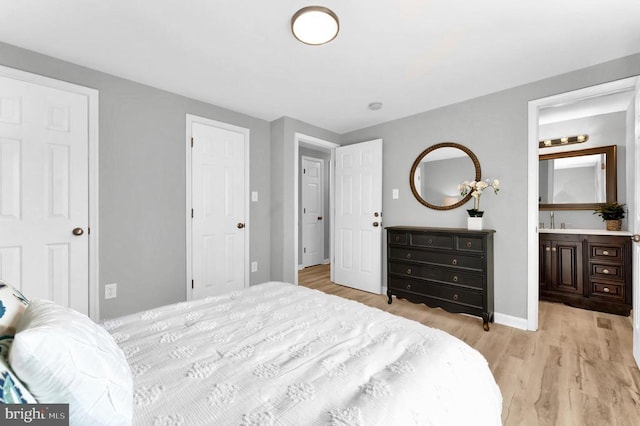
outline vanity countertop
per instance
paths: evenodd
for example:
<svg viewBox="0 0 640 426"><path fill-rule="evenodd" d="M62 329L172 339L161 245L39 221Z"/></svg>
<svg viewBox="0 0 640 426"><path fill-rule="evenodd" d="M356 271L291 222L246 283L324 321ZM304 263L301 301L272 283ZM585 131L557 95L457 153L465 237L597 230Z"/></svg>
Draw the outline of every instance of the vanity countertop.
<svg viewBox="0 0 640 426"><path fill-rule="evenodd" d="M540 228L537 233L544 233L567 234L577 234L600 235L625 236L632 236L634 233L627 231L609 231L605 229L556 229Z"/></svg>

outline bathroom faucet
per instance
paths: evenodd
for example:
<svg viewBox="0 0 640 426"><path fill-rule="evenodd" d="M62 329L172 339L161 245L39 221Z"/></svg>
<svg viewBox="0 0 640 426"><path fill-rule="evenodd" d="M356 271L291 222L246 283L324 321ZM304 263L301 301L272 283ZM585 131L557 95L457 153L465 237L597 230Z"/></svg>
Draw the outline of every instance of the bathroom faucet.
<svg viewBox="0 0 640 426"><path fill-rule="evenodd" d="M550 227L551 229L555 229L554 213L552 210L550 213Z"/></svg>

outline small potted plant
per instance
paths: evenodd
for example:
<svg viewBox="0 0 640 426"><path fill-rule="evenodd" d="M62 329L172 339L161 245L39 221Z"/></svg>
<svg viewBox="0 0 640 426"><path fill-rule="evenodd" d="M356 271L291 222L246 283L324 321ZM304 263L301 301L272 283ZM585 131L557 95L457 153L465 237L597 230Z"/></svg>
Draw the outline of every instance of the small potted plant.
<svg viewBox="0 0 640 426"><path fill-rule="evenodd" d="M619 204L616 202L612 202L603 204L596 209L593 214L598 214L605 221L606 225L606 229L612 231L621 231L621 219L624 219L626 212L624 207L627 205L623 204Z"/></svg>
<svg viewBox="0 0 640 426"><path fill-rule="evenodd" d="M495 179L487 179L483 181L465 181L458 185L458 190L461 196L465 196L470 193L474 200L474 205L473 209L467 209L469 216L467 220L468 229L473 230L482 230L482 219L484 212L480 210L480 198L484 191L488 188L492 189L496 195L499 190L499 180Z"/></svg>

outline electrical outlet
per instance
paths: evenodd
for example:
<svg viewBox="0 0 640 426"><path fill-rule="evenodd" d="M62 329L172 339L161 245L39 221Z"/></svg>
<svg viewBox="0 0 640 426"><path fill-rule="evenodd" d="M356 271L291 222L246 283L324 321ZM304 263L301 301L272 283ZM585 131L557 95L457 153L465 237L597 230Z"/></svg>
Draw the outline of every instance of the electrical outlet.
<svg viewBox="0 0 640 426"><path fill-rule="evenodd" d="M254 262L256 261L252 262L251 263L251 272L257 272L258 268L258 262Z"/></svg>
<svg viewBox="0 0 640 426"><path fill-rule="evenodd" d="M110 284L106 284L105 287L105 299L112 299L117 297L117 283L112 283Z"/></svg>
<svg viewBox="0 0 640 426"><path fill-rule="evenodd" d="M397 189L393 189L392 192L392 199L399 199L399 190Z"/></svg>
<svg viewBox="0 0 640 426"><path fill-rule="evenodd" d="M252 191L251 194L251 201L254 202L258 202L258 192L256 191Z"/></svg>

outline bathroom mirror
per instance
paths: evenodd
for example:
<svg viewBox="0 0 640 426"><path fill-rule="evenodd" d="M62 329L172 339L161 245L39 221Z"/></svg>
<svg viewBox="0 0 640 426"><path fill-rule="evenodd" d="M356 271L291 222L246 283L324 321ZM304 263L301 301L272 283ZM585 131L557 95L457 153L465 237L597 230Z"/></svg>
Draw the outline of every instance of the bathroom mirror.
<svg viewBox="0 0 640 426"><path fill-rule="evenodd" d="M419 202L427 207L438 210L448 210L463 206L471 197L470 193L462 197L458 190L458 185L466 180L481 180L481 170L479 162L474 153L465 146L451 142L444 142L432 146L424 150L415 160L410 170L410 186L413 194Z"/></svg>
<svg viewBox="0 0 640 426"><path fill-rule="evenodd" d="M617 201L617 162L616 145L539 155L539 210L593 210L603 203Z"/></svg>

